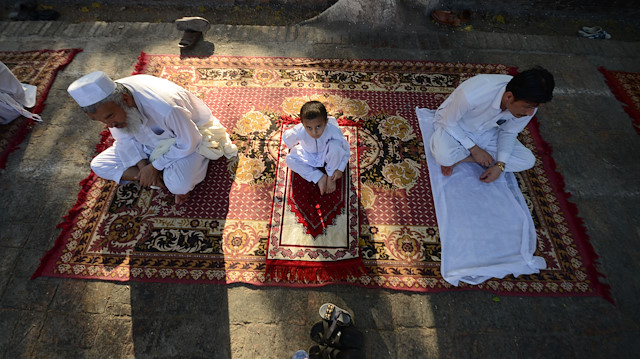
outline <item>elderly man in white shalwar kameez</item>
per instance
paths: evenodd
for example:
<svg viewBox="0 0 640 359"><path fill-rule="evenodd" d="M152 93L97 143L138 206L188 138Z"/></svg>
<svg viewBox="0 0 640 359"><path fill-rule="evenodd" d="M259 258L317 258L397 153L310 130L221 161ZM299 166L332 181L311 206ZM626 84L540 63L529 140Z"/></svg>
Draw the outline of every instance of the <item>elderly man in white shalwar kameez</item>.
<svg viewBox="0 0 640 359"><path fill-rule="evenodd" d="M167 80L147 75L136 75L113 81L103 72L97 71L82 77L69 85L68 92L91 118L106 124L115 140L115 144L98 155L91 161L91 168L98 176L120 183L124 181L138 181L143 188L163 187L175 195L175 204L181 204L187 200L192 189L205 178L209 159L216 159L224 155L228 158L237 155L237 148L232 144L226 131L204 103L190 92Z"/></svg>

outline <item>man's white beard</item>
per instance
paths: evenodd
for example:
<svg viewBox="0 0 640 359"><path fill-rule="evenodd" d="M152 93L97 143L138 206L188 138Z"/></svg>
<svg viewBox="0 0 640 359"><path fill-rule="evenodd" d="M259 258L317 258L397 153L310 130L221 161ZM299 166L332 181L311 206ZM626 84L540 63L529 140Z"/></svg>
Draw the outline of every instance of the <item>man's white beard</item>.
<svg viewBox="0 0 640 359"><path fill-rule="evenodd" d="M126 114L127 126L120 129L124 132L132 135L138 133L142 125L142 115L136 107L130 107L126 105L122 105Z"/></svg>

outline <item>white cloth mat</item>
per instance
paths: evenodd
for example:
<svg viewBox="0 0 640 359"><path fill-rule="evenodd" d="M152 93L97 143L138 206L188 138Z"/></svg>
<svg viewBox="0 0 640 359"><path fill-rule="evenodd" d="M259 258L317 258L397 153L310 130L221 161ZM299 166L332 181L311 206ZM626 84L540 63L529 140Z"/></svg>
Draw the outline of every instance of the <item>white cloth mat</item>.
<svg viewBox="0 0 640 359"><path fill-rule="evenodd" d="M435 161L430 152L429 141L434 130L433 125L435 111L423 108L415 108L423 138L441 241L441 272L444 279L457 287L460 281L475 285L494 277L501 278L509 274L517 275L537 273L546 267L546 262L542 257L534 256L537 240L535 228L528 208L513 173L506 172L495 181L489 184L480 181L479 177L484 170L480 165L473 163L462 163L456 166L451 176L445 177L441 172L441 166Z"/></svg>

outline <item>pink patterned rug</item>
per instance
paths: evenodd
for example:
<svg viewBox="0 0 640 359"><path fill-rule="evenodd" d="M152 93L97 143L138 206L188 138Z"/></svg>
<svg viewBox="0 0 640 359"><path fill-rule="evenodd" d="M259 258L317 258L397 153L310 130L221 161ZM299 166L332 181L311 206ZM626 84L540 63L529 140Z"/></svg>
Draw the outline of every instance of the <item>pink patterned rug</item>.
<svg viewBox="0 0 640 359"><path fill-rule="evenodd" d="M414 107L435 108L463 81L479 73L510 73L515 70L502 65L408 61L215 56L206 58L183 58L176 56L142 54L135 71L169 79L201 97L228 130L240 153L236 159L212 161L206 180L195 188L191 200L185 206L174 206L169 192L143 190L133 184L120 187L91 175L85 180L77 203L61 225L63 231L33 277L41 275L73 278L201 283L238 283L306 287L340 283L376 288L425 292L460 290L484 290L503 295L542 296L609 296L608 287L599 283L594 254L574 205L568 202L548 147L540 136L534 120L520 138L539 159L533 169L518 175L519 184L530 206L538 234L538 256L543 256L550 267L537 275L492 279L480 285L450 286L440 275L440 241L421 136ZM344 195L328 207L345 202L333 218L322 213L316 217L327 221L319 234L300 224L300 216L291 210L292 178L282 163L284 154L280 139L283 126L289 125L303 103L314 98L323 102L333 116L340 119L353 148L349 172L343 184ZM107 135L100 148L109 144ZM344 275L336 275L336 269L344 271Z"/></svg>

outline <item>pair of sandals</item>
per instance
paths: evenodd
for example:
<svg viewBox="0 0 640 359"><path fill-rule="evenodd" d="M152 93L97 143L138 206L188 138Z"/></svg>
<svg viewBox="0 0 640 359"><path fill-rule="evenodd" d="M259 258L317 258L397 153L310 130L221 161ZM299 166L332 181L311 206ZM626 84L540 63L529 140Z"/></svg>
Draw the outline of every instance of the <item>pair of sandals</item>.
<svg viewBox="0 0 640 359"><path fill-rule="evenodd" d="M361 350L364 343L364 337L361 331L360 331L353 326L353 316L347 311L342 309L331 303L325 303L320 307L319 312L320 316L323 320L315 324L311 329L310 336L312 340L319 344L312 346L309 350L309 359L356 359L365 358Z"/></svg>
<svg viewBox="0 0 640 359"><path fill-rule="evenodd" d="M607 32L600 27L599 26L591 27L584 26L578 31L578 35L581 37L592 39L611 39L612 36Z"/></svg>
<svg viewBox="0 0 640 359"><path fill-rule="evenodd" d="M465 10L458 15L455 11L445 10L434 10L431 14L432 19L439 24L443 25L452 26L456 27L469 22L472 14L470 10Z"/></svg>
<svg viewBox="0 0 640 359"><path fill-rule="evenodd" d="M179 43L179 47L182 49L189 49L195 46L198 42L202 40L206 32L210 27L209 21L201 17L184 17L175 21L176 26L179 31L184 31L183 35Z"/></svg>

